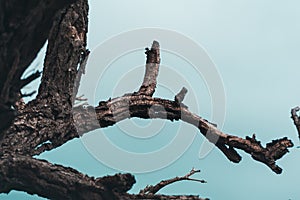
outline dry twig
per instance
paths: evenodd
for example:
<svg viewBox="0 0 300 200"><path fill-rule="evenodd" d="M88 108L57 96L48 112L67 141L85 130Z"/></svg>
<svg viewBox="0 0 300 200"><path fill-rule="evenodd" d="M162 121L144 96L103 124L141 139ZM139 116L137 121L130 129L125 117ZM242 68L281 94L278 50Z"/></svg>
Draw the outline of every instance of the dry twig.
<svg viewBox="0 0 300 200"><path fill-rule="evenodd" d="M193 168L189 173L185 175L186 176L171 178L173 179L164 180L153 186L152 185L148 186L147 186L139 192L140 195L149 194L155 194L164 187L173 183L185 180L190 181L194 181L202 183L208 183L205 180L195 179L189 177L197 173L200 173L200 170L196 170Z"/></svg>

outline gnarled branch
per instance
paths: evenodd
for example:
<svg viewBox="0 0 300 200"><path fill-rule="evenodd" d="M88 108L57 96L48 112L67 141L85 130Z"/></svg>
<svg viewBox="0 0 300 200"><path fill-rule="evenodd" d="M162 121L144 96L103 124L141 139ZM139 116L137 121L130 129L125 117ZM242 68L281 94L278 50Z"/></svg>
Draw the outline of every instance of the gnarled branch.
<svg viewBox="0 0 300 200"><path fill-rule="evenodd" d="M38 76L38 72L27 79L21 80L21 76L47 37L55 11L64 4L71 1L47 1L33 1L28 5L34 8L28 13L20 13L7 24L1 14L11 5L4 2L15 2L15 0L0 2L0 31L4 32L9 24L7 34L1 34L0 49L3 53L0 57L0 69L6 73L0 74L0 112L0 119L3 123L5 116L8 121L15 119L14 124L7 131L5 135L0 135L0 192L8 192L14 189L25 191L31 194L37 194L46 198L119 199L202 199L197 196L190 196L154 195L159 189L173 182L181 180L195 180L188 177L198 171L194 170L186 176L168 180L150 188L139 194L134 195L125 193L131 188L135 181L131 174L121 174L99 178L95 178L84 175L74 169L52 164L48 162L32 158L32 156L56 148L73 139L92 130L113 125L124 119L135 117L146 119L155 118L174 120L181 120L194 126L221 150L230 161L240 162L241 158L236 149L240 149L251 155L254 159L265 164L277 173L281 173L282 169L276 165L276 161L288 152L288 148L293 146L292 142L286 138L275 140L263 147L255 136L242 138L224 133L217 129L215 125L189 111L188 107L182 103L188 90L183 89L171 100L152 97L156 87L160 61L160 52L158 42L154 41L151 48L146 50L147 57L145 75L143 82L138 92L99 102L98 106L79 107L72 109L81 76L84 72L85 65L89 52L86 48L87 19L88 5L86 0L78 0L69 7L58 14L50 32L46 58L44 66L42 81L37 99L25 105L21 103L19 115L9 108L21 97L20 88ZM7 128L7 122L5 126L0 125L0 131ZM210 138L219 138L216 142ZM54 13L49 13L47 6ZM17 22L24 16L24 21ZM30 36L23 41L26 34ZM37 30L43 30L41 35ZM14 48L20 43L20 48ZM9 46L7 41L12 42ZM29 30L23 32L24 28ZM41 5L42 9L37 10ZM27 25L31 25L28 29Z"/></svg>
<svg viewBox="0 0 300 200"><path fill-rule="evenodd" d="M292 147L293 145L292 141L286 138L274 140L263 147L260 142L256 140L255 136L244 139L232 135L226 134L217 129L215 125L189 111L187 106L182 103L183 98L187 91L185 88L176 96L174 101L152 97L148 95L139 95L135 94L131 95L127 94L121 97L111 99L107 101L101 101L97 107L95 108L97 119L101 128L113 125L122 120L129 118L136 117L145 119L158 118L172 120L181 120L197 127L204 136L218 147L225 155L229 160L236 163L240 162L241 157L235 149L240 149L251 155L256 160L265 164L276 173L279 174L283 171L279 166L276 165L276 161L288 152L288 148ZM90 106L86 108L76 108L74 113L77 125L81 135L83 130L87 132L96 128L95 120L91 120L95 115L93 108ZM211 140L211 138L219 138L215 141ZM84 120L88 116L89 121ZM163 107L165 109L154 109ZM150 110L154 110L150 115Z"/></svg>
<svg viewBox="0 0 300 200"><path fill-rule="evenodd" d="M127 199L138 199L142 195L132 195L126 193L132 186L135 182L134 177L129 174L120 174L99 178L88 177L71 168L55 165L48 162L32 158L32 156L57 147L74 138L79 136L72 119L77 115L72 115L71 110L75 95L79 85L80 78L84 71L85 65L89 52L85 49L86 43L87 19L87 0L79 0L67 9L58 14L53 27L50 33L47 51L47 56L45 61L42 81L37 99L25 105L23 102L17 102L16 107L20 111L14 123L0 141L0 165L3 166L0 170L0 192L8 193L12 190L19 190L24 191L30 194L36 194L43 197L54 199ZM182 196L146 195L142 198L149 199L177 199L185 197L188 199L202 199L196 196ZM36 77L37 73L18 83L19 85L23 85ZM8 118L8 113L1 112L6 114L4 117ZM150 89L145 89L147 95Z"/></svg>
<svg viewBox="0 0 300 200"><path fill-rule="evenodd" d="M206 137L218 147L230 161L237 163L241 161L241 157L235 149L240 149L251 155L252 158L267 165L271 170L278 174L282 173L282 169L275 162L288 152L288 148L292 147L293 145L292 141L286 138L274 140L263 147L260 142L256 140L255 136L251 137L242 138L224 133L217 129L215 125L189 111L187 106L178 102L178 96L183 96L187 91L183 89L174 101L152 97L148 95L139 94L125 95L121 97L114 98L107 101L101 101L97 107L88 106L86 107L80 107L73 109L73 114L77 130L80 135L98 128L102 128L116 124L118 122L128 118L136 117L145 119L158 118L172 120L181 120L195 126ZM73 131L66 136L69 138L61 138L57 141L65 141L73 138L78 137L77 132ZM55 145L50 148L45 148L45 150L49 150L58 147ZM211 138L219 138L215 141L211 140ZM99 124L95 121L95 115L97 120Z"/></svg>

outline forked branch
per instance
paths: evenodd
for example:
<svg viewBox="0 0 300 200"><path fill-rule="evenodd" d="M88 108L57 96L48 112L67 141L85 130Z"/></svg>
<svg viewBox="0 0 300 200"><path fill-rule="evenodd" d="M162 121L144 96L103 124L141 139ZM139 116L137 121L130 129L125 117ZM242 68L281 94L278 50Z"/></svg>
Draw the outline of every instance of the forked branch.
<svg viewBox="0 0 300 200"><path fill-rule="evenodd" d="M181 120L197 127L204 136L218 147L230 161L237 163L241 161L241 157L235 149L240 149L251 155L252 158L267 165L272 170L279 175L283 170L275 162L288 152L288 148L292 147L293 145L292 141L285 137L281 139L274 140L263 147L260 141L256 140L255 134L251 137L242 138L224 133L216 128L215 124L211 123L197 115L189 111L188 107L182 103L187 91L184 87L175 97L174 101L158 98L153 98L152 94L156 85L156 80L152 79L157 77L158 67L158 62L156 62L157 65L146 65L146 72L144 81L139 92L129 95L127 94L121 97L114 98L107 101L101 101L98 106L94 108L96 112L97 119L101 128L113 125L122 120L129 118L136 117L145 119L156 118L175 120ZM89 120L95 116L93 107L89 106L86 108L76 108L74 114L76 116L77 124L80 134L95 129L95 121ZM149 55L149 51L152 51L151 58L152 61L159 61L160 59L158 53L153 53L153 50L146 49ZM159 46L158 42L154 41L151 49ZM150 92L140 92L144 88L149 88L144 91L152 91ZM150 79L152 84L144 84L150 82ZM210 138L217 138L216 141ZM160 52L156 48L155 52ZM90 119L87 121L84 119L86 118ZM150 87L143 87L146 85Z"/></svg>
<svg viewBox="0 0 300 200"><path fill-rule="evenodd" d="M22 31L17 31L12 35L10 40L5 40L0 49L15 49L21 41L26 48L35 43L34 52L24 48L24 52L4 51L2 52L13 52L11 59L0 59L1 66L2 72L8 72L0 75L0 119L5 126L0 125L0 130L7 130L5 134L0 134L0 192L7 193L14 189L54 199L127 199L202 199L197 196L189 196L155 195L160 189L177 181L188 180L201 182L205 181L189 178L194 174L200 171L193 170L185 176L163 181L154 186L150 186L137 195L125 193L131 188L135 181L133 176L129 174L121 174L99 178L89 177L73 169L32 158L32 156L37 155L45 151L54 149L79 136L93 130L110 126L128 118L136 117L145 119L158 118L172 120L181 120L194 126L209 140L219 148L230 161L240 162L241 158L237 150L242 150L251 155L253 159L265 164L277 173L281 173L282 169L276 165L276 161L286 154L293 144L287 137L269 142L264 148L255 136L242 138L224 133L217 129L215 125L193 113L182 103L188 90L184 88L171 100L152 97L156 87L160 61L160 51L158 42L154 40L151 49L146 49L147 57L145 75L143 82L138 92L99 102L99 106L82 106L72 109L81 76L84 71L89 52L86 48L86 42L88 6L87 0L78 0L69 7L58 14L48 37L48 45L42 80L37 98L31 102L25 105L21 102L16 106L19 110L19 115L15 118L15 113L9 108L22 96L19 92L20 87L37 77L39 73L34 74L27 79L21 80L21 74L32 60L46 39L58 3L65 3L70 1L34 1L35 8L31 11L37 14L25 19L26 23L20 25ZM292 114L295 124L299 128L299 118L296 113L300 109L296 109ZM20 80L18 85L11 85L12 80ZM42 35L35 41L40 31L35 30L44 30ZM7 127L14 118L14 124L7 129ZM43 5L41 11L37 4ZM217 141L210 139L218 137ZM1 12L5 7L0 7ZM29 40L19 41L24 38ZM47 11L48 7L53 8ZM26 25L30 25L29 29Z"/></svg>
<svg viewBox="0 0 300 200"><path fill-rule="evenodd" d="M154 94L157 82L157 78L159 70L160 60L160 50L159 43L156 41L154 41L152 45L151 49L147 48L145 53L147 56L145 72L144 79L142 84L137 94L140 95L144 95L151 96Z"/></svg>

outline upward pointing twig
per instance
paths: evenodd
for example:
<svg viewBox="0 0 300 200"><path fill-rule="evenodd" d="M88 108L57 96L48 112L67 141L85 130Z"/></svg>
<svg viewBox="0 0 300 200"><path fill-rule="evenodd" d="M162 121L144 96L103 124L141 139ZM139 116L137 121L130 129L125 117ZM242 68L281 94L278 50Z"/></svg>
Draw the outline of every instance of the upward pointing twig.
<svg viewBox="0 0 300 200"><path fill-rule="evenodd" d="M143 82L137 94L151 96L154 94L157 82L157 78L159 70L160 60L160 47L158 42L154 40L152 46L150 50L147 47L145 53L147 56L145 73Z"/></svg>
<svg viewBox="0 0 300 200"><path fill-rule="evenodd" d="M174 99L176 101L174 102L181 103L182 103L184 99L186 94L187 94L188 90L184 87L183 87L180 92L176 95Z"/></svg>

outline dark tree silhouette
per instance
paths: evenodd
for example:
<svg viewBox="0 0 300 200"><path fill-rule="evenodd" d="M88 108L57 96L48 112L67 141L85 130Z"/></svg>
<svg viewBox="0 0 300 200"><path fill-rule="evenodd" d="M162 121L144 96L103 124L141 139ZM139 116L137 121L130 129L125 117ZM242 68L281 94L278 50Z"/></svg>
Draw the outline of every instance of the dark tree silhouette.
<svg viewBox="0 0 300 200"><path fill-rule="evenodd" d="M263 147L254 135L245 139L224 133L217 129L215 125L191 112L183 102L187 90L184 88L175 96L174 100L169 100L152 97L155 91L160 62L160 49L158 41L154 41L151 48L146 50L147 59L144 80L138 91L105 101L100 101L98 106L81 106L73 107L80 81L89 52L86 48L86 34L88 30L88 5L87 0L53 0L49 1L31 0L26 1L8 0L2 0L0 6L0 108L0 193L7 193L13 190L23 191L51 199L202 199L197 196L170 196L156 194L162 187L177 181L187 180L202 182L206 181L189 178L199 170L193 170L185 176L163 181L154 186L148 186L136 195L126 193L136 181L132 174L120 174L98 178L90 177L71 168L53 164L33 157L42 153L56 148L71 140L98 128L102 128L113 125L124 119L135 117L146 119L155 118L160 118L168 120L181 120L194 126L210 141L211 135L220 139L214 144L231 161L237 163L241 161L241 157L236 150L240 149L251 155L253 159L265 164L276 173L281 173L282 169L276 165L276 160L285 155L293 144L289 139L285 138L274 140ZM42 78L37 97L26 105L21 98L29 94L22 94L20 89L41 75L37 72L24 79L20 79L23 73L34 59L47 39L48 43ZM129 108L130 113L123 112Z"/></svg>

